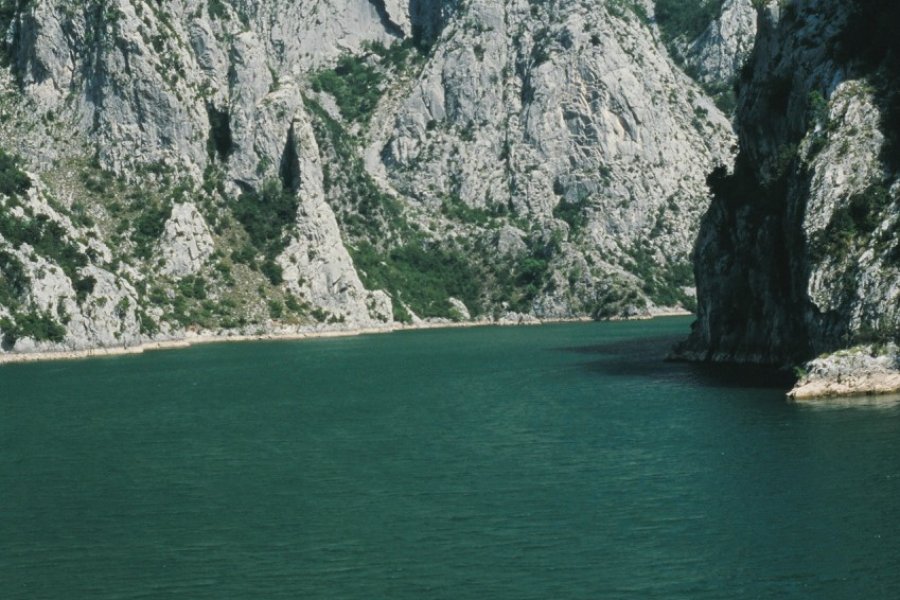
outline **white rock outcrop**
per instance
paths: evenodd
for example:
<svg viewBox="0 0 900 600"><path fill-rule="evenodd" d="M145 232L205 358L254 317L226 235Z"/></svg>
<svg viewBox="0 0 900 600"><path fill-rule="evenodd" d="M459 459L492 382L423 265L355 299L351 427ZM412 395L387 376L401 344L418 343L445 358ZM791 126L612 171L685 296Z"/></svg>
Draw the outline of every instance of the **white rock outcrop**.
<svg viewBox="0 0 900 600"><path fill-rule="evenodd" d="M159 246L159 252L164 262L160 272L173 277L182 277L195 274L202 269L214 251L213 238L205 221L194 204L186 202L173 205L172 213L166 224Z"/></svg>
<svg viewBox="0 0 900 600"><path fill-rule="evenodd" d="M703 82L710 84L730 84L750 56L755 43L757 30L757 11L753 0L726 0L722 8L721 15L711 23L704 33L690 44L685 53L687 63Z"/></svg>
<svg viewBox="0 0 900 600"><path fill-rule="evenodd" d="M877 349L871 346L855 347L812 360L805 365L805 373L787 396L797 401L833 397L868 396L900 393L900 348L895 344L890 344L883 348Z"/></svg>
<svg viewBox="0 0 900 600"><path fill-rule="evenodd" d="M288 289L306 300L315 307L327 312L332 318L358 325L366 325L372 322L388 322L392 320L391 299L381 291L368 291L364 289L347 250L341 242L340 232L333 212L325 201L321 161L312 128L304 112L300 111L293 122L291 140L296 146L299 174L298 191L300 203L295 231L288 246L278 259L283 269L283 276Z"/></svg>

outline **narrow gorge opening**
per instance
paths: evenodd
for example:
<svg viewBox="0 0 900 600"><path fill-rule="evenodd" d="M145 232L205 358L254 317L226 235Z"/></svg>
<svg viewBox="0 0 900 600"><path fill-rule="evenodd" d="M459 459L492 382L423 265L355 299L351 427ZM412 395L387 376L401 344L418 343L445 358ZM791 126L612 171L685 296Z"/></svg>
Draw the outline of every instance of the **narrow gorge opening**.
<svg viewBox="0 0 900 600"><path fill-rule="evenodd" d="M279 175L283 189L290 192L295 193L299 190L300 178L300 171L299 158L297 150L297 143L293 124L288 130L286 142L282 155L280 164Z"/></svg>

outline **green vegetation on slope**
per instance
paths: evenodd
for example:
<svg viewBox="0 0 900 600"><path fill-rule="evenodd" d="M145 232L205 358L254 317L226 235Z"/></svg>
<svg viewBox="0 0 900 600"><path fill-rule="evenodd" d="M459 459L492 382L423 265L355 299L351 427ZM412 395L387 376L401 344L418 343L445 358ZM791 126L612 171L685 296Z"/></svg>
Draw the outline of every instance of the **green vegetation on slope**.
<svg viewBox="0 0 900 600"><path fill-rule="evenodd" d="M413 240L384 254L370 244L362 243L352 250L354 261L367 288L386 290L395 300L395 319L405 322L409 318L397 301L401 301L420 317L450 317L453 313L448 298L453 297L463 301L473 314L481 313L481 273L463 253L421 240Z"/></svg>
<svg viewBox="0 0 900 600"><path fill-rule="evenodd" d="M0 305L10 308L16 308L24 298L27 291L30 280L20 260L14 255L4 250L0 250Z"/></svg>
<svg viewBox="0 0 900 600"><path fill-rule="evenodd" d="M811 242L811 251L815 259L821 259L827 256L839 258L846 255L855 245L867 243L873 233L880 226L883 213L892 201L888 188L880 181L871 184L863 191L850 197L847 203L835 210L827 226ZM886 244L894 239L885 239Z"/></svg>
<svg viewBox="0 0 900 600"><path fill-rule="evenodd" d="M488 306L495 308L504 304L511 310L525 312L548 283L550 258L559 251L559 239L548 245L530 239L524 256L501 259L495 256L495 248L481 239L485 232L475 228L471 237L463 236L454 240L434 241L407 220L399 201L381 190L368 174L358 156L355 139L314 101L307 99L306 106L315 119L314 124L317 141L326 157L324 169L325 189L361 278L368 289L383 289L394 298L394 318L402 322L410 319L401 302L422 317L456 318L448 299L453 297L463 301L473 315L480 315ZM490 231L508 209L499 205L484 209L470 207L452 193L444 198L441 209L443 217Z"/></svg>
<svg viewBox="0 0 900 600"><path fill-rule="evenodd" d="M7 198L0 212L0 235L5 242L15 248L20 248L24 245L30 246L33 252L60 266L72 282L81 300L83 291L90 293L95 283L93 278L80 276L77 270L88 264L88 259L75 245L67 240L67 234L64 228L44 214L32 215L27 209L24 216L16 216L8 209L19 204L17 199L31 188L30 178L19 168L19 160L0 149L0 193ZM9 310L11 316L0 319L0 329L3 333L2 344L8 348L13 347L19 338L29 337L37 341L48 341L61 342L65 335L65 328L48 313L40 313L26 306L26 296L30 280L21 261L9 251L0 250L0 304Z"/></svg>
<svg viewBox="0 0 900 600"><path fill-rule="evenodd" d="M871 239L881 225L890 205L898 200L890 194L891 184L900 169L900 38L896 34L896 24L900 18L900 3L883 3L879 0L855 0L851 6L849 19L831 50L832 56L856 76L863 76L871 86L880 109L881 123L880 130L885 137L880 156L885 172L871 182L865 190L850 197L844 205L835 210L827 226L811 242L811 251L814 258L821 259L827 256L844 257L855 248L874 242L882 250L890 249L885 254L888 263L900 267L900 244L897 240L900 233L900 222L895 220L893 226L882 231L876 240ZM809 95L809 128L819 125L827 129L827 100L817 91ZM816 150L825 143L824 134L820 134L819 139L814 140Z"/></svg>
<svg viewBox="0 0 900 600"><path fill-rule="evenodd" d="M561 200L554 208L552 213L555 218L562 220L568 224L570 228L571 235L574 235L581 231L587 223L587 218L584 202L569 202L565 200Z"/></svg>
<svg viewBox="0 0 900 600"><path fill-rule="evenodd" d="M416 50L412 41L408 40L402 43L395 43L388 47L379 42L369 44L366 48L370 54L368 58L348 54L340 57L335 68L318 71L311 79L312 89L317 92L326 92L334 98L343 118L349 122L356 122L367 124L382 95L388 71L400 72L410 63L421 62L424 58L423 54Z"/></svg>
<svg viewBox="0 0 900 600"><path fill-rule="evenodd" d="M8 37L13 23L19 11L25 8L33 0L0 0L0 31L3 35L0 39L0 66L7 67L12 61L16 40Z"/></svg>
<svg viewBox="0 0 900 600"><path fill-rule="evenodd" d="M154 245L158 242L165 229L165 225L172 213L172 204L168 202L151 202L144 206L134 219L131 237L135 244L135 252L142 259L150 259Z"/></svg>
<svg viewBox="0 0 900 600"><path fill-rule="evenodd" d="M691 42L701 35L712 22L720 15L724 0L656 0L656 20L669 53L684 69L686 73L698 82L726 115L733 113L736 107L736 96L731 82L711 83L703 81L693 69L683 63L684 44Z"/></svg>
<svg viewBox="0 0 900 600"><path fill-rule="evenodd" d="M482 208L473 208L466 204L458 195L452 194L444 198L441 205L441 214L451 219L464 223L484 226L489 224L493 218L505 214L506 207L502 204L498 204L494 206L489 210Z"/></svg>
<svg viewBox="0 0 900 600"><path fill-rule="evenodd" d="M65 327L57 322L49 313L39 313L33 310L25 313L14 313L13 320L4 318L0 320L0 329L3 333L2 344L7 347L13 347L20 338L29 337L39 342L44 341L49 341L58 343L64 340L66 332Z"/></svg>
<svg viewBox="0 0 900 600"><path fill-rule="evenodd" d="M694 275L692 265L686 260L662 266L655 256L651 247L646 242L635 244L629 252L633 262L629 270L641 279L643 292L656 304L662 306L680 306L692 311L696 309L696 299L685 292L685 288L694 285Z"/></svg>
<svg viewBox="0 0 900 600"><path fill-rule="evenodd" d="M52 220L46 215L40 214L32 218L19 218L7 212L2 212L0 216L0 233L6 241L16 247L27 244L38 254L59 265L70 279L74 282L78 279L77 269L88 265L88 259L76 246L66 240L66 233L62 226Z"/></svg>
<svg viewBox="0 0 900 600"><path fill-rule="evenodd" d="M20 169L19 162L17 158L0 149L0 194L12 197L15 197L26 192L31 186L31 182L27 175Z"/></svg>
<svg viewBox="0 0 900 600"><path fill-rule="evenodd" d="M411 319L401 302L422 317L452 317L452 308L448 301L451 296L462 300L473 313L480 313L482 276L461 251L431 242L421 235L405 220L402 207L396 199L383 192L371 178L357 155L355 140L314 101L307 100L306 106L315 117L316 137L323 149L334 154L334 160L324 168L325 188L331 202L338 194L345 202L334 203L333 209L348 243L348 248L365 286L371 290L382 289L393 297L394 319L406 323Z"/></svg>
<svg viewBox="0 0 900 600"><path fill-rule="evenodd" d="M351 242L357 240L367 241L378 240L387 242L411 231L403 215L402 207L396 199L382 191L367 172L357 153L356 140L316 102L306 99L306 107L315 118L314 124L317 141L334 155L334 160L325 161L323 172L326 197L338 192L347 202L332 206L341 227Z"/></svg>
<svg viewBox="0 0 900 600"><path fill-rule="evenodd" d="M900 169L900 38L897 34L897 25L900 21L900 3L880 0L854 0L849 18L834 50L834 57L853 68L863 70L869 81L875 89L881 112L882 130L887 140L882 149L882 159L887 169L896 172Z"/></svg>
<svg viewBox="0 0 900 600"><path fill-rule="evenodd" d="M281 268L274 259L283 251L288 242L286 230L296 221L299 199L295 192L287 188L278 180L266 181L261 190L246 191L238 197L233 206L234 215L243 226L249 237L250 243L266 257L261 269L273 285L281 284L282 276Z"/></svg>
<svg viewBox="0 0 900 600"><path fill-rule="evenodd" d="M384 76L361 58L349 55L340 57L337 66L333 69L320 71L312 79L313 90L317 92L327 92L333 96L343 117L348 121L367 123L380 98Z"/></svg>

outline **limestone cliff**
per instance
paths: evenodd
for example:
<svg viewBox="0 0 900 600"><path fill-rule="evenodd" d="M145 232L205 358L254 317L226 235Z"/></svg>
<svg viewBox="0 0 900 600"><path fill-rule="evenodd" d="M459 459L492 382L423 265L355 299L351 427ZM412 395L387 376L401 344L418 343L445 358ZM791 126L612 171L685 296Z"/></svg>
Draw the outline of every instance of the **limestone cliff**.
<svg viewBox="0 0 900 600"><path fill-rule="evenodd" d="M616 0L444 0L265 0L35 0L3 3L0 18L3 37L0 76L0 326L5 351L127 345L150 339L179 338L187 332L266 331L312 327L360 327L421 318L496 318L509 313L543 316L645 314L660 306L691 306L693 289L687 257L708 199L704 178L716 166L730 163L733 135L727 118L667 54L649 2ZM729 47L730 7L713 37L701 44L717 64L741 53Z"/></svg>
<svg viewBox="0 0 900 600"><path fill-rule="evenodd" d="M699 298L698 320L691 338L680 350L683 355L701 359L795 365L817 355L862 343L887 348L900 336L900 184L898 180L898 120L900 116L900 49L893 28L900 16L896 8L873 1L798 0L789 3L773 4L761 12L759 33L750 63L742 70L737 122L741 150L733 174L719 169L709 179L715 197L702 225L694 256Z"/></svg>
<svg viewBox="0 0 900 600"><path fill-rule="evenodd" d="M484 223L473 222L471 235L498 252L499 231L518 232L533 260L549 260L548 282L520 307L543 316L567 316L591 311L604 294L615 294L614 280L624 295L630 289L645 293L635 275L660 288L670 283L669 274L684 263L696 231L694 226L707 201L703 183L707 167L729 162L730 127L706 95L676 67L661 49L653 29L633 13L613 10L614 2L599 11L595 2L571 1L540 3L474 0L467 5L464 16L450 23L433 55L407 93L396 105L394 121L372 140L387 183L417 209L431 215L473 212L485 215ZM691 286L687 279L675 283L674 295L649 299L672 303L683 299L677 286Z"/></svg>

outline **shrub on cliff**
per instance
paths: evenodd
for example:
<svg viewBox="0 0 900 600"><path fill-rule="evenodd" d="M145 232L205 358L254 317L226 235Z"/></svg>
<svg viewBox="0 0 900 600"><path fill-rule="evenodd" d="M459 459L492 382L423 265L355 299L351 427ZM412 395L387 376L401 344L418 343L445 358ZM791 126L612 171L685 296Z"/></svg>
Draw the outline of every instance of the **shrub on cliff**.
<svg viewBox="0 0 900 600"><path fill-rule="evenodd" d="M384 79L383 75L359 57L345 55L339 59L334 69L320 71L312 79L313 90L317 92L326 92L333 96L343 117L350 122L356 121L366 123L376 107L381 95L380 87Z"/></svg>
<svg viewBox="0 0 900 600"><path fill-rule="evenodd" d="M0 193L12 197L17 196L27 191L31 186L31 182L29 178L19 167L19 163L18 159L2 150L0 150Z"/></svg>
<svg viewBox="0 0 900 600"><path fill-rule="evenodd" d="M286 229L295 222L299 203L299 199L293 191L284 187L279 180L270 180L265 183L260 190L247 191L238 198L233 208L234 215L247 232L251 244L271 262L284 249L286 241L285 236Z"/></svg>

